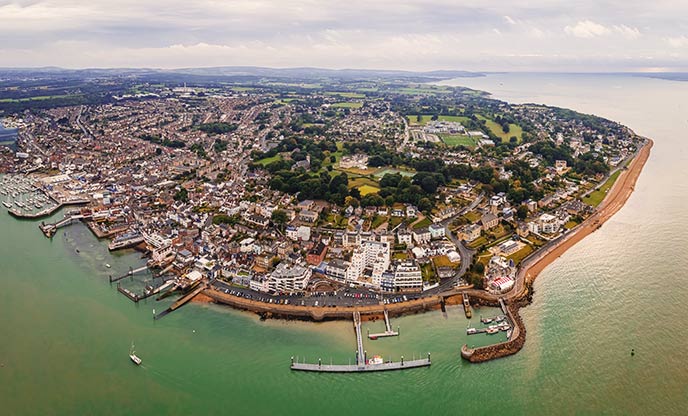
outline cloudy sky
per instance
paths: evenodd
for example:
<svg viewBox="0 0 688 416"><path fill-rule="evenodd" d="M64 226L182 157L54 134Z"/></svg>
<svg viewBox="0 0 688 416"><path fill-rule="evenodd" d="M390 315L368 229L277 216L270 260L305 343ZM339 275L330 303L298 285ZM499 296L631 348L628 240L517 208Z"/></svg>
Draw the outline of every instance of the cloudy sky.
<svg viewBox="0 0 688 416"><path fill-rule="evenodd" d="M237 0L0 0L0 66L125 67L192 67L234 65L252 65L276 67L313 66L328 68L360 68L426 70L442 69L500 71L634 71L688 70L688 1L680 0Z"/></svg>

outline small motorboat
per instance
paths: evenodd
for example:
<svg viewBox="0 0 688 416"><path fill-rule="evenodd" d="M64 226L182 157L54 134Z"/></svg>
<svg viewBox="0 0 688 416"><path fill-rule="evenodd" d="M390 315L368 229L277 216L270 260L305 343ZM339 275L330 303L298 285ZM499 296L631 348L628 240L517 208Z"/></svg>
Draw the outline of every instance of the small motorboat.
<svg viewBox="0 0 688 416"><path fill-rule="evenodd" d="M133 342L130 351L129 357L133 363L137 365L141 365L142 361L135 353L134 349L134 345Z"/></svg>

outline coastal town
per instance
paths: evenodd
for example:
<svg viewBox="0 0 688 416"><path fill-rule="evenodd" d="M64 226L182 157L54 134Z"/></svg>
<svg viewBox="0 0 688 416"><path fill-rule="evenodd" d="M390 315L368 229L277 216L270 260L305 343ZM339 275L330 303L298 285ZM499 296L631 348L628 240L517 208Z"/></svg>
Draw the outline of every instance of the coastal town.
<svg viewBox="0 0 688 416"><path fill-rule="evenodd" d="M454 295L470 314L469 298L501 304L503 314L495 324L472 333L508 331L507 340L526 335L502 300L518 301L530 291L522 267L550 253L597 219L610 191L650 142L613 121L552 107L507 104L474 90L439 85L364 80L326 83L253 82L230 85L138 84L102 102L3 112L3 146L0 152L0 199L8 215L40 220L40 230L49 238L74 222L84 222L98 239L109 239L110 251L135 249L145 253L152 276L142 292L121 279L139 270L112 271L120 292L134 301L174 292L182 295L161 317L197 296L269 316L314 319L351 319L352 313L399 314L442 307Z"/></svg>

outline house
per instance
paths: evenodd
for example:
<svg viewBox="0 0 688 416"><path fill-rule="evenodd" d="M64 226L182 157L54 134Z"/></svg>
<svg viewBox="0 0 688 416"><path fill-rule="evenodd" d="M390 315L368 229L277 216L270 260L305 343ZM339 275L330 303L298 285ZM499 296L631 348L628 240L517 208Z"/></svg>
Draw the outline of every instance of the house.
<svg viewBox="0 0 688 416"><path fill-rule="evenodd" d="M412 241L413 237L411 233L406 230L401 230L403 231L398 231L397 236L397 240L399 244L404 244L407 246L411 246L413 242Z"/></svg>
<svg viewBox="0 0 688 416"><path fill-rule="evenodd" d="M418 244L425 244L430 242L431 240L431 235L429 230L428 227L423 227L418 229L414 229L412 232L414 241Z"/></svg>
<svg viewBox="0 0 688 416"><path fill-rule="evenodd" d="M495 227L499 224L499 218L495 215L491 213L487 213L482 216L480 220L483 230L485 230L486 231Z"/></svg>
<svg viewBox="0 0 688 416"><path fill-rule="evenodd" d="M300 210L298 217L300 221L311 223L315 223L317 221L318 217L318 213L314 211L308 210L302 210L301 212Z"/></svg>
<svg viewBox="0 0 688 416"><path fill-rule="evenodd" d="M541 233L547 234L551 234L557 232L561 225L558 218L553 215L545 213L546 214L542 214L538 220L538 227Z"/></svg>
<svg viewBox="0 0 688 416"><path fill-rule="evenodd" d="M260 228L265 228L267 227L269 223L269 219L260 215L249 215L245 217L245 219L248 223L256 226Z"/></svg>
<svg viewBox="0 0 688 416"><path fill-rule="evenodd" d="M327 246L321 241L316 244L308 251L306 260L308 264L315 265L319 265L324 259L327 252Z"/></svg>
<svg viewBox="0 0 688 416"><path fill-rule="evenodd" d="M466 226L462 228L458 234L458 239L469 242L473 241L480 237L482 228L479 224L472 224Z"/></svg>
<svg viewBox="0 0 688 416"><path fill-rule="evenodd" d="M528 225L522 222L517 225L517 235L524 238L528 236L530 232Z"/></svg>
<svg viewBox="0 0 688 416"><path fill-rule="evenodd" d="M309 241L311 233L311 228L306 226L302 226L296 227L292 226L288 226L285 230L285 234L287 238L291 239L293 241Z"/></svg>
<svg viewBox="0 0 688 416"><path fill-rule="evenodd" d="M445 227L439 224L433 224L428 227L430 234L431 239L439 239L445 237Z"/></svg>

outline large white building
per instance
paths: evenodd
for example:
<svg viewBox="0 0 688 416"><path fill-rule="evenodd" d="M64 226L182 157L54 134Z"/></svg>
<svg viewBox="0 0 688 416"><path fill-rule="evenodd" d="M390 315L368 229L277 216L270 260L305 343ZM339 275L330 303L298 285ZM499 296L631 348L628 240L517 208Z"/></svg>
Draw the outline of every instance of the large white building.
<svg viewBox="0 0 688 416"><path fill-rule="evenodd" d="M545 213L541 215L538 222L539 233L550 234L554 233L558 231L561 225L557 217L553 215Z"/></svg>
<svg viewBox="0 0 688 416"><path fill-rule="evenodd" d="M394 287L398 290L405 290L422 289L423 282L421 269L415 261L409 261L411 260L397 263L394 271Z"/></svg>
<svg viewBox="0 0 688 416"><path fill-rule="evenodd" d="M304 291L307 286L312 273L310 268L299 265L290 265L286 262L281 262L270 275L268 281L268 285L269 289L282 292Z"/></svg>
<svg viewBox="0 0 688 416"><path fill-rule="evenodd" d="M372 284L378 287L381 285L382 274L389 268L391 259L390 252L390 242L364 241L359 247L354 250L349 268L346 275L346 280L352 282L358 280L366 268L372 268Z"/></svg>

